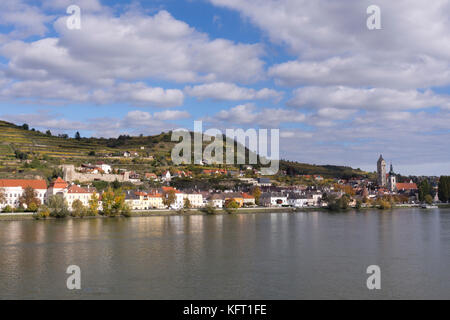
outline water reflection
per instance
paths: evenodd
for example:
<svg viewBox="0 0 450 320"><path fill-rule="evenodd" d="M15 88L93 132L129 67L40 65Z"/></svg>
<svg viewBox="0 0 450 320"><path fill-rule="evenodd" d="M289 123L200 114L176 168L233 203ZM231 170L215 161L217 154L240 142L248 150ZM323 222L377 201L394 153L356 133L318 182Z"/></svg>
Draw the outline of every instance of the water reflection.
<svg viewBox="0 0 450 320"><path fill-rule="evenodd" d="M195 216L39 221L0 222L0 298L93 298L215 299L340 298L450 298L450 277L447 269L450 262L450 219L449 210L419 210L409 210L352 212L345 214L331 214L320 212ZM373 263L381 266L383 277L383 290L375 293L365 289L365 268ZM73 293L65 288L66 269L69 264L78 264L82 268L83 290Z"/></svg>

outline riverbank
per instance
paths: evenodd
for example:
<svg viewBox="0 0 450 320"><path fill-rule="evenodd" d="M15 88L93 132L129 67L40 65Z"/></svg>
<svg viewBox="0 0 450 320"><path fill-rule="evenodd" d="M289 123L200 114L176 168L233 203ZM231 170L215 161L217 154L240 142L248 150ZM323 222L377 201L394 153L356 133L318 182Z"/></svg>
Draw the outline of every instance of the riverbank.
<svg viewBox="0 0 450 320"><path fill-rule="evenodd" d="M162 209L154 209L156 210L136 211L132 211L127 217L175 216L213 215L228 215L230 213L223 209L217 209L212 213L208 213L201 209L178 210ZM326 212L333 212L326 208L306 207L301 208L285 207L256 207L252 208L239 208L234 210L231 214L247 214L264 213L268 212L273 213L287 213L321 211ZM10 221L35 220L32 213L25 212L21 213L0 213L0 221ZM411 208L420 208L420 205L398 205L386 210L389 210ZM363 207L359 209L349 208L348 210L334 211L335 213L346 212L351 210L364 211L376 209L382 211L384 211L379 209L371 207ZM81 218L84 219L100 219L111 218L106 216L98 215L96 216L88 216ZM450 208L450 204L438 204L438 208ZM49 217L46 220L58 219L59 218ZM68 216L69 219L81 219Z"/></svg>
<svg viewBox="0 0 450 320"><path fill-rule="evenodd" d="M162 216L171 216L194 215L209 215L201 209L179 210L160 209L162 210L133 211L126 217L139 217ZM239 208L231 213L244 214L249 214L271 212L285 212L312 211L323 210L320 208L305 208L299 209L287 207L258 207L254 208ZM0 221L34 220L33 213L0 213ZM216 209L213 215L222 215L229 214L228 212L222 209ZM82 218L84 219L109 218L101 215L89 216ZM49 217L46 220L58 219L59 218ZM81 219L68 216L67 218L74 219Z"/></svg>

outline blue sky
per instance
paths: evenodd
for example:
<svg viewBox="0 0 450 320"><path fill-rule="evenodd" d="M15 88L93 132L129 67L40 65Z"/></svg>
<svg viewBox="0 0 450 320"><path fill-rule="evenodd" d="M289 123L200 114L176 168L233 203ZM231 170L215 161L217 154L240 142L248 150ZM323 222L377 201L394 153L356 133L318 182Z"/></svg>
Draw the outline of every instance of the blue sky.
<svg viewBox="0 0 450 320"><path fill-rule="evenodd" d="M72 134L78 130L85 136L115 136L119 134L152 134L178 128L193 128L193 120L204 120L204 128L279 128L281 133L280 148L282 158L310 163L348 165L373 171L380 152L402 174L431 175L450 174L450 151L443 147L450 136L450 22L448 18L449 0L437 0L431 5L419 0L377 1L381 9L382 30L368 30L366 26L368 0L347 0L334 3L324 0L185 0L145 1L51 0L45 1L3 0L0 5L0 118L17 123L25 122L38 129ZM81 8L81 30L67 29L67 7L74 4Z"/></svg>

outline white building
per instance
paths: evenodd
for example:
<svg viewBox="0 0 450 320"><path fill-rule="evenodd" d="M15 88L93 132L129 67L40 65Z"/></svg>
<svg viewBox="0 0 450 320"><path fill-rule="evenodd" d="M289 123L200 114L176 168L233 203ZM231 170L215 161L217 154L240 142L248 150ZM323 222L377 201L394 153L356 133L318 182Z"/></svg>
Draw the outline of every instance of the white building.
<svg viewBox="0 0 450 320"><path fill-rule="evenodd" d="M30 187L34 189L36 193L36 198L39 199L40 203L44 203L46 198L47 192L47 185L45 180L30 180L8 179L2 179L0 182L0 191L4 193L5 197L5 201L2 203L0 203L0 208L2 209L8 206L15 208L18 208L20 204L20 198L27 187Z"/></svg>
<svg viewBox="0 0 450 320"><path fill-rule="evenodd" d="M72 209L72 205L74 201L79 200L82 202L83 206L87 207L89 204L89 200L91 200L92 194L96 191L95 188L83 188L77 185L71 185L71 186L67 188L64 192L64 198L67 202L68 206L70 210Z"/></svg>
<svg viewBox="0 0 450 320"><path fill-rule="evenodd" d="M110 165L103 163L98 163L97 166L105 173L110 174L112 171L112 167Z"/></svg>
<svg viewBox="0 0 450 320"><path fill-rule="evenodd" d="M189 201L191 205L192 208L199 208L204 206L203 200L203 196L201 193L197 193L193 192L194 193L186 193L185 196ZM183 200L183 206L184 204L184 198Z"/></svg>
<svg viewBox="0 0 450 320"><path fill-rule="evenodd" d="M260 201L261 205L266 206L281 206L288 205L288 203L287 196L281 193L263 193L260 198Z"/></svg>
<svg viewBox="0 0 450 320"><path fill-rule="evenodd" d="M306 197L307 196L295 195L297 194L293 194L288 196L288 205L298 208L307 206L308 200Z"/></svg>

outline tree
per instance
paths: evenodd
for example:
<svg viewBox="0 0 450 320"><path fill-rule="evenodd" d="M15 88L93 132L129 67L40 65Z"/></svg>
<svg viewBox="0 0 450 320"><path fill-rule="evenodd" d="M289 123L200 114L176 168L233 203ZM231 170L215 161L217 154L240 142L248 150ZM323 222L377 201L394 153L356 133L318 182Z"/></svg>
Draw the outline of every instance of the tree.
<svg viewBox="0 0 450 320"><path fill-rule="evenodd" d="M255 187L252 192L252 194L255 199L255 204L259 205L259 202L261 194L261 189L259 187Z"/></svg>
<svg viewBox="0 0 450 320"><path fill-rule="evenodd" d="M24 129L25 130L29 130L29 125L25 123L22 125L23 130Z"/></svg>
<svg viewBox="0 0 450 320"><path fill-rule="evenodd" d="M103 215L110 216L111 216L113 212L114 198L114 191L113 191L110 186L106 191L104 191L102 195L102 199Z"/></svg>
<svg viewBox="0 0 450 320"><path fill-rule="evenodd" d="M440 201L444 202L448 202L450 199L450 177L448 176L441 176L439 180L438 189L438 196Z"/></svg>
<svg viewBox="0 0 450 320"><path fill-rule="evenodd" d="M187 198L184 199L184 204L183 208L186 209L191 209L192 207L190 200Z"/></svg>
<svg viewBox="0 0 450 320"><path fill-rule="evenodd" d="M121 188L121 184L116 178L112 183L112 187L113 189L117 189Z"/></svg>
<svg viewBox="0 0 450 320"><path fill-rule="evenodd" d="M34 215L34 218L37 219L45 219L50 216L50 209L46 206L45 205L41 205L38 210Z"/></svg>
<svg viewBox="0 0 450 320"><path fill-rule="evenodd" d="M81 140L81 136L79 132L77 131L75 134L75 139L77 140Z"/></svg>
<svg viewBox="0 0 450 320"><path fill-rule="evenodd" d="M102 195L103 214L107 216L113 216L117 215L124 209L125 203L125 195L122 191L122 189L119 189L113 190L110 186Z"/></svg>
<svg viewBox="0 0 450 320"><path fill-rule="evenodd" d="M425 179L420 183L418 188L419 194L419 201L424 202L427 195L432 195L432 187L427 179Z"/></svg>
<svg viewBox="0 0 450 320"><path fill-rule="evenodd" d="M52 134L50 130L47 130L46 133L47 136L52 136Z"/></svg>
<svg viewBox="0 0 450 320"><path fill-rule="evenodd" d="M34 209L38 210L37 209L41 203L41 201L37 198L37 194L35 190L31 187L29 186L30 187L26 187L22 195L19 199L19 202L21 206L25 205L27 209L31 210Z"/></svg>
<svg viewBox="0 0 450 320"><path fill-rule="evenodd" d="M50 211L50 215L53 217L60 218L65 218L69 214L68 205L66 201L63 197L64 196L57 194L59 195L54 195L49 197L48 203L48 207Z"/></svg>
<svg viewBox="0 0 450 320"><path fill-rule="evenodd" d="M88 211L89 215L94 216L98 214L98 209L99 205L98 204L99 198L96 192L94 190L94 192L91 196L89 203Z"/></svg>
<svg viewBox="0 0 450 320"><path fill-rule="evenodd" d="M6 195L4 191L4 189L0 188L0 205L6 203L7 199L6 201Z"/></svg>
<svg viewBox="0 0 450 320"><path fill-rule="evenodd" d="M424 199L425 202L430 205L433 203L433 197L429 194L427 194Z"/></svg>
<svg viewBox="0 0 450 320"><path fill-rule="evenodd" d="M172 189L168 191L164 191L163 196L163 203L168 209L174 202L175 204L176 196L175 190Z"/></svg>
<svg viewBox="0 0 450 320"><path fill-rule="evenodd" d="M87 211L82 202L78 199L72 203L72 210L71 215L74 217L83 217L85 216Z"/></svg>
<svg viewBox="0 0 450 320"><path fill-rule="evenodd" d="M229 213L233 213L238 207L239 209L239 204L233 199L227 199L225 202L225 208L228 214Z"/></svg>

